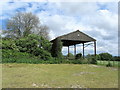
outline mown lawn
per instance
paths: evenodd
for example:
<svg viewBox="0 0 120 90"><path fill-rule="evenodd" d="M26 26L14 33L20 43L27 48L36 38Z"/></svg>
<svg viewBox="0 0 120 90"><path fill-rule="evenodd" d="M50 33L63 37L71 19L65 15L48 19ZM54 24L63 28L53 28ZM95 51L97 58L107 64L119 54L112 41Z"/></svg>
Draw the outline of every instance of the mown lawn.
<svg viewBox="0 0 120 90"><path fill-rule="evenodd" d="M2 64L2 87L5 88L117 88L118 86L118 69L114 67L107 67L94 65L82 64L12 64L8 63L10 64Z"/></svg>

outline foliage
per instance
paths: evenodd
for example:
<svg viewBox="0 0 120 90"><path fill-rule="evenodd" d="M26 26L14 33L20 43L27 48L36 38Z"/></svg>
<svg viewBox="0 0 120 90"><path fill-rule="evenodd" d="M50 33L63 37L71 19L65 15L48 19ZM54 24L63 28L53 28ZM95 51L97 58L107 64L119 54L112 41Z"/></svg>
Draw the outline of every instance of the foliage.
<svg viewBox="0 0 120 90"><path fill-rule="evenodd" d="M36 35L30 35L27 37L21 38L17 40L16 39L16 44L21 52L26 52L33 53L34 50L37 49L39 43L37 39L38 39Z"/></svg>
<svg viewBox="0 0 120 90"><path fill-rule="evenodd" d="M24 37L17 40L16 39L16 44L19 48L21 52L27 52L35 54L33 52L37 51L40 49L38 48L43 48L43 50L45 50L49 52L50 52L51 48L51 43L47 40L40 36L33 34L29 34L28 37Z"/></svg>
<svg viewBox="0 0 120 90"><path fill-rule="evenodd" d="M101 60L101 58L99 54L96 54L96 60Z"/></svg>
<svg viewBox="0 0 120 90"><path fill-rule="evenodd" d="M32 13L30 12L26 12L22 13L24 12L21 12L17 13L7 21L7 29L9 30L3 31L2 35L3 34L6 36L4 37L14 38L18 38L28 36L30 34L36 34L41 36L47 39L49 39L49 32L48 34L49 30L48 32L49 28L45 25L41 25L40 22L39 17L38 17Z"/></svg>
<svg viewBox="0 0 120 90"><path fill-rule="evenodd" d="M82 58L82 54L81 53L77 53L79 54L76 54L75 59L79 59Z"/></svg>
<svg viewBox="0 0 120 90"><path fill-rule="evenodd" d="M112 65L113 64L109 63L105 66L108 67L112 67Z"/></svg>
<svg viewBox="0 0 120 90"><path fill-rule="evenodd" d="M42 55L41 53L40 58L33 55L29 53L24 52L20 52L11 50L4 50L3 48L2 53L2 63L35 63L33 64L42 63L46 63L45 59L46 60L52 60L53 59L50 54L51 53L46 52L43 50L41 50Z"/></svg>
<svg viewBox="0 0 120 90"><path fill-rule="evenodd" d="M16 46L14 40L10 39L5 38L7 39L3 38L2 43L2 49L5 49L9 50L7 49L19 51L18 47Z"/></svg>
<svg viewBox="0 0 120 90"><path fill-rule="evenodd" d="M90 64L97 64L97 62L96 57L92 57L90 61Z"/></svg>
<svg viewBox="0 0 120 90"><path fill-rule="evenodd" d="M19 62L24 63L26 63L32 59L35 60L35 58L38 58L33 55L25 52L20 52L12 50L7 50L3 49L2 52L2 63L16 63L14 62L21 63Z"/></svg>
<svg viewBox="0 0 120 90"><path fill-rule="evenodd" d="M62 43L60 39L58 38L57 38L52 45L51 53L53 57L60 58L62 58L63 57L61 52L62 50Z"/></svg>
<svg viewBox="0 0 120 90"><path fill-rule="evenodd" d="M89 64L89 60L85 58L84 59L82 58L80 60L82 65L83 64Z"/></svg>
<svg viewBox="0 0 120 90"><path fill-rule="evenodd" d="M44 50L40 50L42 49L38 50L37 54L38 53L40 54L35 56L32 54L24 52L20 52L11 50L7 50L3 49L2 52L2 63L29 63L40 64L38 63L43 64L86 64L84 61L86 60L78 60L80 59L76 60L70 60L54 58L51 57L50 53L49 53Z"/></svg>
<svg viewBox="0 0 120 90"><path fill-rule="evenodd" d="M40 42L41 40L41 44L40 44L42 48L45 48L43 49L49 52L51 52L52 45L49 40L46 39L42 37L41 38Z"/></svg>
<svg viewBox="0 0 120 90"><path fill-rule="evenodd" d="M114 56L113 59L115 61L120 61L120 56Z"/></svg>
<svg viewBox="0 0 120 90"><path fill-rule="evenodd" d="M38 49L34 50L33 54L36 56L39 56L40 59L47 60L51 60L52 58L51 54L47 51L41 48L36 48Z"/></svg>
<svg viewBox="0 0 120 90"><path fill-rule="evenodd" d="M73 54L71 53L70 53L65 56L63 57L70 59L74 59L75 58Z"/></svg>
<svg viewBox="0 0 120 90"><path fill-rule="evenodd" d="M35 15L34 15L31 13L22 13L20 12L18 13L10 19L8 20L7 27L8 29L13 31L13 35L14 33L17 37L26 36L30 34L31 34L31 30L35 28L37 28L37 26L38 26L40 22L39 23L39 18Z"/></svg>
<svg viewBox="0 0 120 90"><path fill-rule="evenodd" d="M15 50L18 51L32 54L33 56L37 56L40 58L38 59L48 60L52 58L51 54L50 53L51 47L51 43L47 40L42 37L32 34L29 34L28 37L24 37L14 40L13 40L9 38L10 39L6 39L4 40L3 38L3 44L2 49L9 50L13 50L14 53ZM12 54L14 54L13 52ZM8 55L9 57L9 54Z"/></svg>
<svg viewBox="0 0 120 90"><path fill-rule="evenodd" d="M37 29L33 31L33 33L43 37L48 40L50 39L49 34L49 28L45 25L43 26L42 24L41 27L40 25L38 29L37 27Z"/></svg>
<svg viewBox="0 0 120 90"><path fill-rule="evenodd" d="M88 59L88 63L91 64L97 64L97 59L99 56L98 55L94 56L96 55L91 55L89 54L85 57Z"/></svg>
<svg viewBox="0 0 120 90"><path fill-rule="evenodd" d="M112 55L108 53L101 53L99 54L101 59L102 60L112 60Z"/></svg>
<svg viewBox="0 0 120 90"><path fill-rule="evenodd" d="M73 57L75 56L71 53L68 53L67 56L69 57Z"/></svg>

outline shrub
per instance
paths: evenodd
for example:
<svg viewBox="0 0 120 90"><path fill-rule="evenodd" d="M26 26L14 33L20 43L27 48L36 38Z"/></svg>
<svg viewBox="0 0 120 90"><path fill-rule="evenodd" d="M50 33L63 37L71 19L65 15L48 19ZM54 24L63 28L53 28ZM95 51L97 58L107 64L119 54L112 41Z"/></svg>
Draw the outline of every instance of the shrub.
<svg viewBox="0 0 120 90"><path fill-rule="evenodd" d="M82 64L81 60L71 60L72 62L72 64Z"/></svg>
<svg viewBox="0 0 120 90"><path fill-rule="evenodd" d="M85 58L83 59L82 57L80 60L82 64L89 64L89 60Z"/></svg>
<svg viewBox="0 0 120 90"><path fill-rule="evenodd" d="M36 49L38 46L39 42L35 39L34 40L34 36L32 40L31 36L28 37L22 38L18 40L16 40L16 44L21 52L27 52L32 53L34 49Z"/></svg>
<svg viewBox="0 0 120 90"><path fill-rule="evenodd" d="M29 37L25 37L20 39L16 41L16 44L21 52L26 52L32 54L36 56L40 56L38 57L44 60L48 60L52 58L51 54L50 53L50 48L51 50L50 46L51 48L51 43L47 40L42 37L36 36L38 35L31 34L29 35L27 36Z"/></svg>
<svg viewBox="0 0 120 90"><path fill-rule="evenodd" d="M99 55L96 55L98 56L88 54L86 57L88 60L88 64L97 64L97 60L99 57Z"/></svg>
<svg viewBox="0 0 120 90"><path fill-rule="evenodd" d="M112 67L112 65L113 64L109 63L105 66L108 67Z"/></svg>
<svg viewBox="0 0 120 90"><path fill-rule="evenodd" d="M6 49L2 50L2 63L16 63L14 62L19 63L27 63L30 62L28 63L33 62L36 60L40 60L38 58L31 54L25 52L21 52L10 50L4 50ZM31 60L32 60L32 61L31 62Z"/></svg>
<svg viewBox="0 0 120 90"><path fill-rule="evenodd" d="M2 42L2 49L4 49L9 50L7 49L11 50L14 50L19 51L18 47L15 45L15 41L11 39L3 39Z"/></svg>
<svg viewBox="0 0 120 90"><path fill-rule="evenodd" d="M57 38L53 43L52 45L51 54L53 57L59 58L63 58L61 51L62 51L62 44L61 39Z"/></svg>
<svg viewBox="0 0 120 90"><path fill-rule="evenodd" d="M97 62L96 57L92 57L90 61L90 64L97 64Z"/></svg>
<svg viewBox="0 0 120 90"><path fill-rule="evenodd" d="M44 60L51 60L52 58L51 54L48 52L44 50L41 50L40 54L40 58Z"/></svg>
<svg viewBox="0 0 120 90"><path fill-rule="evenodd" d="M99 54L96 54L96 60L101 60L101 59Z"/></svg>
<svg viewBox="0 0 120 90"><path fill-rule="evenodd" d="M38 48L34 50L33 53L35 56L40 56L38 57L44 60L49 60L53 59L50 53L47 51L41 48Z"/></svg>
<svg viewBox="0 0 120 90"><path fill-rule="evenodd" d="M65 56L64 57L68 59L75 59L74 55L71 53L70 53Z"/></svg>
<svg viewBox="0 0 120 90"><path fill-rule="evenodd" d="M80 53L78 53L75 57L75 59L79 59L82 58L82 54Z"/></svg>

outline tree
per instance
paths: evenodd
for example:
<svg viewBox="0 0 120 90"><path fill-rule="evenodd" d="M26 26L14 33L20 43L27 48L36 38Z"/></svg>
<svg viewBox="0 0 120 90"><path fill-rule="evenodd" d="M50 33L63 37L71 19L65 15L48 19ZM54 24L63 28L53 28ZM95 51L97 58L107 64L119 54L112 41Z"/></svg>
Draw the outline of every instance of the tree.
<svg viewBox="0 0 120 90"><path fill-rule="evenodd" d="M113 59L115 61L120 61L120 56L114 56Z"/></svg>
<svg viewBox="0 0 120 90"><path fill-rule="evenodd" d="M52 46L51 53L53 57L62 58L62 51L61 53L62 49L62 43L60 38L58 38L53 42Z"/></svg>
<svg viewBox="0 0 120 90"><path fill-rule="evenodd" d="M108 53L101 53L99 54L101 59L102 60L112 60L112 55Z"/></svg>
<svg viewBox="0 0 120 90"><path fill-rule="evenodd" d="M40 26L34 30L33 29L33 33L41 36L48 40L49 40L50 36L49 38L49 29L46 25L42 25Z"/></svg>
<svg viewBox="0 0 120 90"><path fill-rule="evenodd" d="M34 33L36 31L38 32L34 34L38 34L46 38L46 36L47 38L49 34L48 33L48 29L50 29L46 26L42 26L40 23L40 21L38 17L30 12L26 13L24 13L18 12L20 13L16 13L16 15L12 17L10 17L12 18L8 20L7 24L7 28L8 30L4 33L8 33L7 34L6 36L13 37L13 36L18 38L28 36L30 34ZM42 31L42 35L41 33Z"/></svg>

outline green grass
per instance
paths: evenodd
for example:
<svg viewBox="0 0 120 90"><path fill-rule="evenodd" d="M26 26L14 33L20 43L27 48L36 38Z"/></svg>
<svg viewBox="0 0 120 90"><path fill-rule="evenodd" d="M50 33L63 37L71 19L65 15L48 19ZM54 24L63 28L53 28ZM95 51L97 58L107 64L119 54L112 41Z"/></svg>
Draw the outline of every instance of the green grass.
<svg viewBox="0 0 120 90"><path fill-rule="evenodd" d="M117 88L118 86L118 68L100 66L89 64L90 65L86 64L15 64L17 63L12 64L8 63L9 64L2 64L2 87L5 88Z"/></svg>
<svg viewBox="0 0 120 90"><path fill-rule="evenodd" d="M115 62L111 61L110 60L111 65L117 67L119 66L120 68L120 64L119 61L113 61ZM106 66L108 63L108 61L97 61L98 66L99 65L103 65Z"/></svg>

